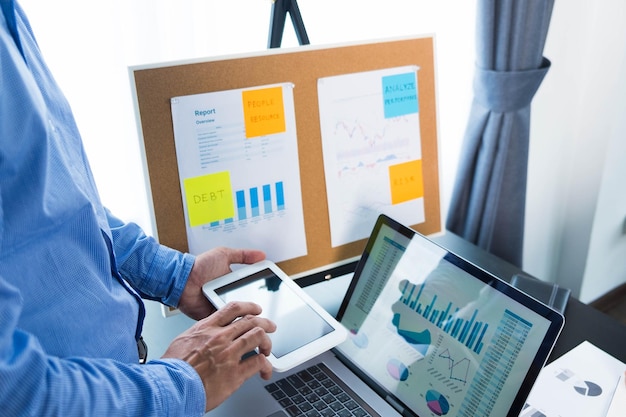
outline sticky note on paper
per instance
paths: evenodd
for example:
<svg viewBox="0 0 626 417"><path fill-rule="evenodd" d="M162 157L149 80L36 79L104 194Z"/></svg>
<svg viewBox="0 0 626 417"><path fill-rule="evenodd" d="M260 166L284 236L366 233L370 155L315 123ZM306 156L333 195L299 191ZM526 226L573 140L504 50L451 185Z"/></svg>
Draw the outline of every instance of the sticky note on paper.
<svg viewBox="0 0 626 417"><path fill-rule="evenodd" d="M415 160L395 165L389 166L389 174L391 194L391 204L393 205L413 200L424 196L423 178L422 169L422 160Z"/></svg>
<svg viewBox="0 0 626 417"><path fill-rule="evenodd" d="M417 113L419 112L417 81L416 72L386 76L382 78L384 117L388 118Z"/></svg>
<svg viewBox="0 0 626 417"><path fill-rule="evenodd" d="M286 132L285 113L283 99L283 91L281 86L251 90L243 90L242 95L245 124L246 138L250 138L267 135Z"/></svg>
<svg viewBox="0 0 626 417"><path fill-rule="evenodd" d="M197 226L233 217L234 215L234 206L232 188L229 171L222 172L184 179L185 198L186 199L189 223L191 227Z"/></svg>

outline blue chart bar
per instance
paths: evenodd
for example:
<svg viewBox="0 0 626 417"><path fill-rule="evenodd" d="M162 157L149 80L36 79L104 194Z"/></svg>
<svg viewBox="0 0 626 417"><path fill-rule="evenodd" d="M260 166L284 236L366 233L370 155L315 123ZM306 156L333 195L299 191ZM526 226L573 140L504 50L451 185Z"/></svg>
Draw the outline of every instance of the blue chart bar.
<svg viewBox="0 0 626 417"><path fill-rule="evenodd" d="M460 308L454 308L450 301L443 309L438 308L437 302L438 296L434 295L428 304L428 301L420 302L420 300L425 284L417 286L407 281L402 291L401 301L406 305L442 330L462 343L468 348L479 354L484 346L482 341L488 327L487 323L476 321L478 310L476 309L469 320L456 316Z"/></svg>
<svg viewBox="0 0 626 417"><path fill-rule="evenodd" d="M261 188L263 189L263 194L264 210L265 214L268 214L272 212L271 191L270 185L265 185Z"/></svg>
<svg viewBox="0 0 626 417"><path fill-rule="evenodd" d="M241 190L236 192L236 196L237 206L238 216L239 220L243 220L247 218L245 200L245 194L243 190Z"/></svg>
<svg viewBox="0 0 626 417"><path fill-rule="evenodd" d="M240 190L235 192L238 217L239 220L243 220L257 217L263 214L270 214L276 211L280 211L285 210L284 182L280 181L273 184L266 184L260 187L252 187L247 190L247 194L249 197L249 201L246 201L246 190ZM262 195L263 213L261 213L260 198Z"/></svg>
<svg viewBox="0 0 626 417"><path fill-rule="evenodd" d="M276 211L281 211L285 210L285 204L284 183L282 181L272 184L266 184L259 187L253 187L235 191L235 210L236 218L229 218L219 221L211 222L210 227L218 227L222 224L231 224L235 222L250 219L250 220L265 214L270 214ZM261 212L261 197L263 210Z"/></svg>
<svg viewBox="0 0 626 417"><path fill-rule="evenodd" d="M285 206L284 196L283 183L282 181L276 183L275 186L276 193L277 207L278 210L284 210Z"/></svg>
<svg viewBox="0 0 626 417"><path fill-rule="evenodd" d="M259 202L258 189L256 188L251 188L249 191L250 197L251 211L251 215L252 217L256 217L260 215L259 206Z"/></svg>

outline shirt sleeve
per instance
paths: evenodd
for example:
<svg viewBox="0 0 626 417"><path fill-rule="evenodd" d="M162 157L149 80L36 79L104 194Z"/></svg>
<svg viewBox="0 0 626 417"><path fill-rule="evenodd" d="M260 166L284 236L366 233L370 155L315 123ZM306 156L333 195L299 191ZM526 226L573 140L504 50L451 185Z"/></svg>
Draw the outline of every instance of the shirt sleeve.
<svg viewBox="0 0 626 417"><path fill-rule="evenodd" d="M0 403L2 407L2 415L20 416L24 415L51 416L65 415L130 416L202 416L205 408L204 388L198 375L191 366L180 360L164 360L152 361L145 365L123 363L107 359L69 358L64 359L47 355L43 350L36 337L16 327L22 307L21 295L0 276Z"/></svg>
<svg viewBox="0 0 626 417"><path fill-rule="evenodd" d="M147 236L136 223L124 223L107 210L107 217L111 229L115 254L119 271L128 282L143 295L148 298L155 299L169 306L177 307L181 295L186 283L195 259L193 255L185 254L160 244L152 237Z"/></svg>

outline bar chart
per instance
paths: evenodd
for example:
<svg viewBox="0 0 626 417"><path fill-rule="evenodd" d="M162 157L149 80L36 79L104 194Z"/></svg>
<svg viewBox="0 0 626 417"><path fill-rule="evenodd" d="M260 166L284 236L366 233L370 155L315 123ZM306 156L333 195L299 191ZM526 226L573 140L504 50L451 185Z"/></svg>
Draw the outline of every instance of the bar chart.
<svg viewBox="0 0 626 417"><path fill-rule="evenodd" d="M488 323L476 320L478 313L478 309L474 309L469 318L459 317L460 313L460 308L453 305L453 302L439 302L439 297L436 293L431 299L427 300L423 296L423 292L426 284L416 285L406 281L402 289L401 301L418 314L463 344L468 348L473 350L476 354L480 354L484 346L483 339L488 328Z"/></svg>
<svg viewBox="0 0 626 417"><path fill-rule="evenodd" d="M257 218L286 210L284 186L283 180L278 182L236 190L234 193L235 201L235 211L236 217L227 218L223 220L210 223L209 227L216 227L225 224L231 224L237 221L251 220Z"/></svg>

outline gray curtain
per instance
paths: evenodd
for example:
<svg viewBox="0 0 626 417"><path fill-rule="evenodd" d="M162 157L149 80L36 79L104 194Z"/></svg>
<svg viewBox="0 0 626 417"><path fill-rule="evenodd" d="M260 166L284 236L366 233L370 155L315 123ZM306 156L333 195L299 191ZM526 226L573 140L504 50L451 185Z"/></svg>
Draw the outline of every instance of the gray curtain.
<svg viewBox="0 0 626 417"><path fill-rule="evenodd" d="M522 260L530 118L530 103L551 64L542 54L551 16L554 0L477 0L476 42L477 46L474 82L474 98L466 130L448 216L446 228L492 253L520 267Z"/></svg>

